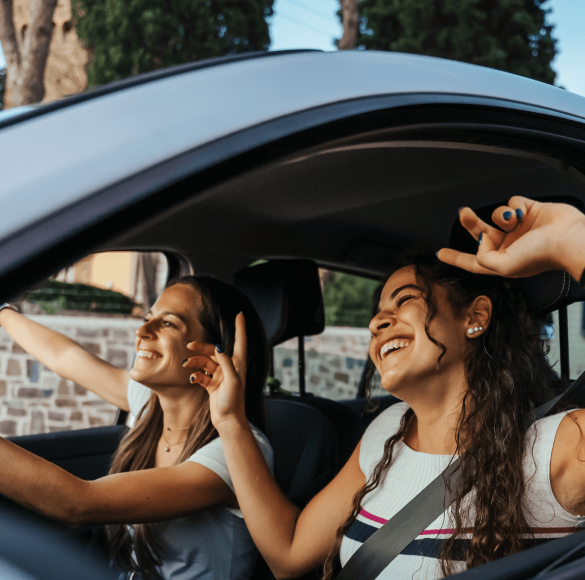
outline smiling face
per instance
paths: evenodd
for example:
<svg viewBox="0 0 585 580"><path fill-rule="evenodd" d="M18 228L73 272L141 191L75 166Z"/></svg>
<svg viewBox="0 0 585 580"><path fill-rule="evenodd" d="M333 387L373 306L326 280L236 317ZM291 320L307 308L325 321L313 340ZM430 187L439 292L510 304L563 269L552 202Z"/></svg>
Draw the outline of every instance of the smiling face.
<svg viewBox="0 0 585 580"><path fill-rule="evenodd" d="M383 388L406 402L422 390L426 391L439 383L444 385L459 384L464 380L464 356L469 344L466 334L469 323L467 311L456 317L447 299L447 290L440 286L433 286L433 294L437 307L437 313L429 328L430 335L447 348L439 366L441 372L437 372L437 361L443 350L430 340L425 331L427 307L413 267L406 267L395 272L386 282L381 295L378 314L371 320L369 328L372 334L368 353L380 374Z"/></svg>
<svg viewBox="0 0 585 580"><path fill-rule="evenodd" d="M168 386L190 386L189 377L193 369L182 367L182 361L194 354L186 348L186 342L195 340L205 342L206 333L198 318L200 299L199 295L192 287L185 284L176 284L164 290L147 315L144 324L136 331L136 359L130 375L133 379L152 388Z"/></svg>

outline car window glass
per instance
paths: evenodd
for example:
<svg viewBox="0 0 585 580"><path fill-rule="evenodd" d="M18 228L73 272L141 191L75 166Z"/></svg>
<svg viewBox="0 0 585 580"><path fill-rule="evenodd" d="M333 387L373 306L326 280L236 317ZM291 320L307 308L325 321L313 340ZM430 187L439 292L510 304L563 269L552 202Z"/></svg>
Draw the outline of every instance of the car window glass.
<svg viewBox="0 0 585 580"><path fill-rule="evenodd" d="M367 356L370 337L368 326L371 317L373 292L378 285L378 281L353 275L321 269L320 274L323 293L326 321L325 331L319 335L305 337L305 365L306 391L322 397L338 400L355 398ZM298 339L292 339L274 348L274 369L276 378L281 382L281 388L292 393L298 392ZM375 377L376 388L374 394L384 393L379 385L379 378Z"/></svg>
<svg viewBox="0 0 585 580"><path fill-rule="evenodd" d="M66 335L78 342L88 351L106 360L115 366L128 369L132 368L135 352L135 333L145 313L166 284L168 265L165 257L162 253L108 252L88 256L21 295L17 302L22 312L34 320ZM116 408L82 386L60 377L29 355L0 327L0 435L9 436L52 432L115 424L117 413Z"/></svg>
<svg viewBox="0 0 585 580"><path fill-rule="evenodd" d="M569 348L569 357L570 379L576 379L585 369L585 303L578 302L568 306L567 311ZM542 329L542 333L544 337L548 338L547 342L550 349L548 356L549 361L556 373L560 376L560 345L558 327L559 322L558 312L556 311L547 316Z"/></svg>

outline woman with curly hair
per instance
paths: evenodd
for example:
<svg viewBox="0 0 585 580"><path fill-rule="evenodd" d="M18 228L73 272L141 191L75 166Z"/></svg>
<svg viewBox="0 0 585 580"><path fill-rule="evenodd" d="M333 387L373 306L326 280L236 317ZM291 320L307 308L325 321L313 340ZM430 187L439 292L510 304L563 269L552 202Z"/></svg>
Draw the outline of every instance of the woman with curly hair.
<svg viewBox="0 0 585 580"><path fill-rule="evenodd" d="M569 205L536 202L517 196L495 211L492 218L501 230L488 226L467 207L460 212L461 223L479 243L477 255L467 255L445 248L435 256L407 260L392 273L379 291L371 324L370 359L379 372L384 389L402 400L374 419L349 460L335 479L300 512L279 491L257 448L244 416L245 331L243 317L238 317L234 359L205 346L207 355L219 361L225 379L208 382L212 420L220 435L238 499L255 543L278 578L294 578L323 564L325 579L332 578L339 563L343 566L362 543L459 457L459 474L451 506L412 542L378 577L386 579L434 579L514 553L530 545L585 528L585 464L581 447L585 411L560 412L525 428L523 415L553 397L551 373L537 320L529 313L522 297L504 278L525 276L561 268L580 281L585 264L585 216Z"/></svg>

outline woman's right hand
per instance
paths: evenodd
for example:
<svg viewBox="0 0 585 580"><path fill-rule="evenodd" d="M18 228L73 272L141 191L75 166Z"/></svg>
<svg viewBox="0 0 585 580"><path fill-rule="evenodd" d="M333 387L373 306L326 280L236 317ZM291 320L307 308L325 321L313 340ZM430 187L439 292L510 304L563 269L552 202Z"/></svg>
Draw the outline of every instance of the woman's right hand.
<svg viewBox="0 0 585 580"><path fill-rule="evenodd" d="M189 343L188 348L206 356L219 364L211 379L202 372L194 373L195 381L207 389L210 401L211 420L215 428L219 431L228 424L234 423L248 425L245 409L245 386L247 351L247 341L244 315L240 312L235 319L235 338L233 355L231 359L227 354L221 352L214 346L195 342Z"/></svg>
<svg viewBox="0 0 585 580"><path fill-rule="evenodd" d="M501 206L493 212L492 219L501 230L490 226L484 222L469 208L463 208L460 212L460 222L478 242L478 250L476 255L462 253L445 247L438 252L438 258L445 263L456 266L475 273L497 275L514 278L530 276L549 270L565 270L578 281L585 267L585 216L573 206L560 203L542 203L519 196L510 198L507 206Z"/></svg>

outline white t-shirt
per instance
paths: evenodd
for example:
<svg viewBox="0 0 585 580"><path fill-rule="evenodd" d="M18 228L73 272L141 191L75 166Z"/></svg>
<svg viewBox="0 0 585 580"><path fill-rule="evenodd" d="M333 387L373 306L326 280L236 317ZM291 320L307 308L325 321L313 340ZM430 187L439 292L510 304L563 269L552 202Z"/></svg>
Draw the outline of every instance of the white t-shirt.
<svg viewBox="0 0 585 580"><path fill-rule="evenodd" d="M258 553L247 529L240 510L222 506L202 511L186 517L152 524L154 538L163 550L162 558L164 563L158 571L165 580L237 580L251 578L256 562ZM187 460L203 465L220 476L233 491L234 487L228 470L223 450L221 439L218 437L194 453ZM136 416L148 401L151 393L149 388L131 379L129 382L127 395L131 414ZM265 435L252 426L252 430L262 453L271 469L273 469L273 451Z"/></svg>

